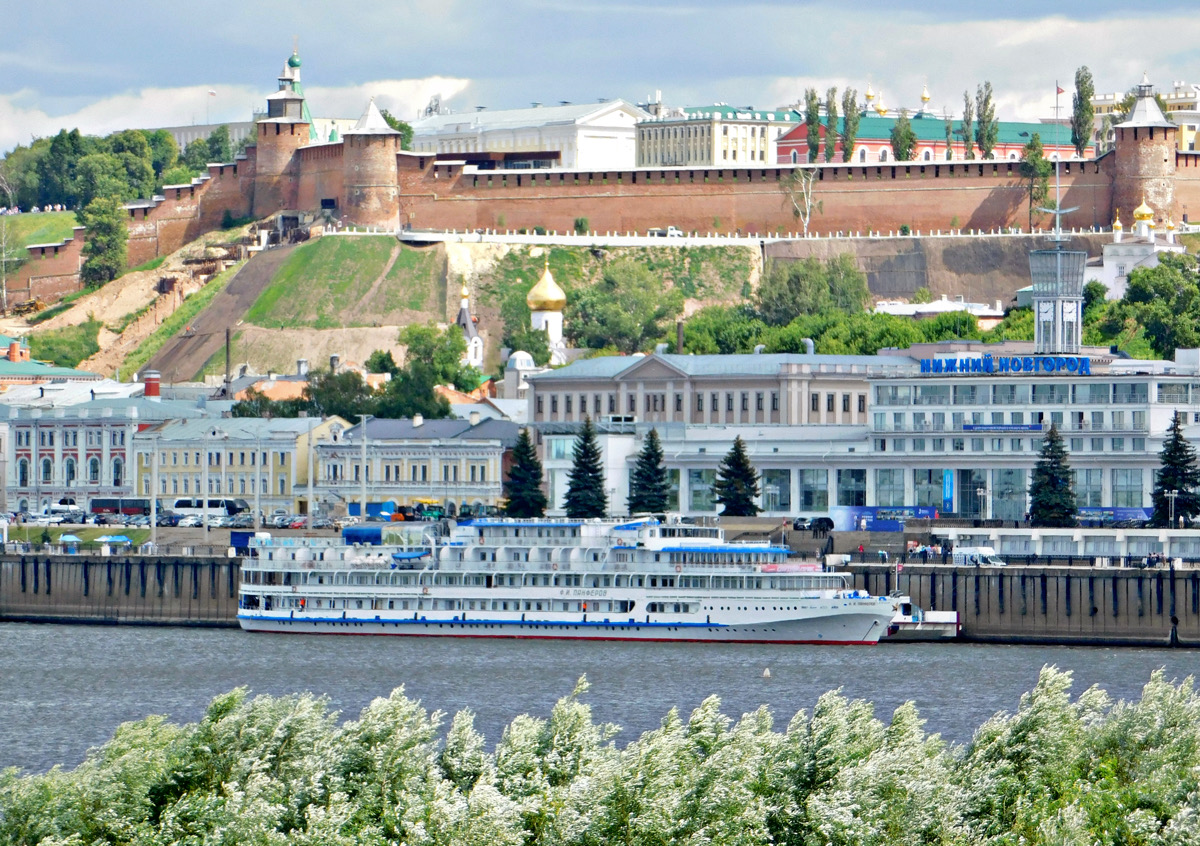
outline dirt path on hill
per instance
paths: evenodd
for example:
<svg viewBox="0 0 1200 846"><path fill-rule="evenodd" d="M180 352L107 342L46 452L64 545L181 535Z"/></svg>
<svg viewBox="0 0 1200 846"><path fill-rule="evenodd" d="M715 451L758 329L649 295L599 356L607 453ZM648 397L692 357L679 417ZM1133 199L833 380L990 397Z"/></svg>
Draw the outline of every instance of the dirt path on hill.
<svg viewBox="0 0 1200 846"><path fill-rule="evenodd" d="M402 244L398 242L392 249L390 255L382 270L373 282L371 287L363 298L362 302L370 302L374 296L379 290L401 254Z"/></svg>
<svg viewBox="0 0 1200 846"><path fill-rule="evenodd" d="M236 331L246 313L273 278L278 269L296 247L292 245L277 248L254 255L215 298L191 323L191 333L185 332L168 341L154 356L144 369L160 370L164 382L189 381L196 377L210 358L220 350L224 344L226 327Z"/></svg>

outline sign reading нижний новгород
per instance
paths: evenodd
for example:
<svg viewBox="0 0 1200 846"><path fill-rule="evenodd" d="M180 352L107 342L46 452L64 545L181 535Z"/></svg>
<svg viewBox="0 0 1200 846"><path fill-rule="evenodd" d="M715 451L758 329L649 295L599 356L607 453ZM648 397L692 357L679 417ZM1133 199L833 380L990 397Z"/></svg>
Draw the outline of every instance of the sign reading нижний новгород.
<svg viewBox="0 0 1200 846"><path fill-rule="evenodd" d="M1090 358L1079 356L1013 356L995 357L987 355L981 357L936 359L920 359L920 374L955 374L1062 373L1090 375Z"/></svg>

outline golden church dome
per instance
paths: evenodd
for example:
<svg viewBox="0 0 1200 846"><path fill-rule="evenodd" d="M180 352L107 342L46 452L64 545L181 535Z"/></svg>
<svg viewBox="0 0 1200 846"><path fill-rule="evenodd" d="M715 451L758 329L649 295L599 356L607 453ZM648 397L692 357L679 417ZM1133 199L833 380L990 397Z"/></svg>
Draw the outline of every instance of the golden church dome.
<svg viewBox="0 0 1200 846"><path fill-rule="evenodd" d="M1114 218L1112 225L1113 230L1122 230L1123 228L1119 215L1119 209L1115 209Z"/></svg>
<svg viewBox="0 0 1200 846"><path fill-rule="evenodd" d="M870 82L869 81L865 93L865 100L869 103L873 100L875 95L872 89Z"/></svg>
<svg viewBox="0 0 1200 846"><path fill-rule="evenodd" d="M923 86L921 97L922 104L928 104L931 99L928 89L927 84Z"/></svg>
<svg viewBox="0 0 1200 846"><path fill-rule="evenodd" d="M1154 216L1154 212L1146 203L1144 198L1142 204L1135 209L1134 214L1134 221L1152 221Z"/></svg>
<svg viewBox="0 0 1200 846"><path fill-rule="evenodd" d="M529 292L526 299L527 304L531 311L562 311L566 304L566 294L555 281L549 269L547 260L544 271L540 279Z"/></svg>
<svg viewBox="0 0 1200 846"><path fill-rule="evenodd" d="M465 299L469 299L469 289L466 283L464 283L461 289L461 298Z"/></svg>

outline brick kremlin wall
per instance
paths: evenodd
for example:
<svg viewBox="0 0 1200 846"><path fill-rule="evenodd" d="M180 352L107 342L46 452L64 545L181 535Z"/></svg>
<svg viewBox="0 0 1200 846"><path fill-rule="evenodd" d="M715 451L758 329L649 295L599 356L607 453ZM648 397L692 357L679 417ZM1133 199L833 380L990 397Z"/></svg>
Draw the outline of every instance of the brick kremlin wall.
<svg viewBox="0 0 1200 846"><path fill-rule="evenodd" d="M591 230L628 231L671 225L687 230L756 233L796 231L800 228L781 185L790 168L705 169L587 172L555 171L501 171L466 173L458 164L433 164L429 158L400 154L401 222L420 228L474 229L478 228L571 230L576 218L587 217ZM821 166L814 196L822 206L810 219L809 230L816 233L894 231L905 225L924 232L954 228L986 230L1010 226L1027 227L1027 185L1016 162L995 162ZM1061 175L1065 207L1080 206L1063 221L1067 227L1104 226L1111 222L1111 177L1102 161L1064 163Z"/></svg>
<svg viewBox="0 0 1200 846"><path fill-rule="evenodd" d="M86 228L76 226L71 237L59 243L27 248L28 259L7 282L7 295L9 306L38 297L44 300L57 300L80 289L79 270L83 262L83 248Z"/></svg>
<svg viewBox="0 0 1200 846"><path fill-rule="evenodd" d="M336 198L340 207L343 194L344 167L342 143L328 143L301 148L298 153L301 171L305 177L300 180L298 194L298 208L308 210L320 209L321 199Z"/></svg>

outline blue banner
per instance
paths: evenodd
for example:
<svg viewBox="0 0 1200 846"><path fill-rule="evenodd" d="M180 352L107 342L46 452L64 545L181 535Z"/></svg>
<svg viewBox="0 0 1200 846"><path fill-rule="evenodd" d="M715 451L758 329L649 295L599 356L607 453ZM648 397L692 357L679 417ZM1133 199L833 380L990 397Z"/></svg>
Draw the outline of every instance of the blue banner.
<svg viewBox="0 0 1200 846"><path fill-rule="evenodd" d="M829 515L834 522L834 531L903 531L906 520L917 519L935 519L938 510L931 506L898 506L854 507L834 506L829 509Z"/></svg>
<svg viewBox="0 0 1200 846"><path fill-rule="evenodd" d="M943 469L943 475L942 512L954 512L954 506L953 502L954 496L954 489L953 470L949 469Z"/></svg>

